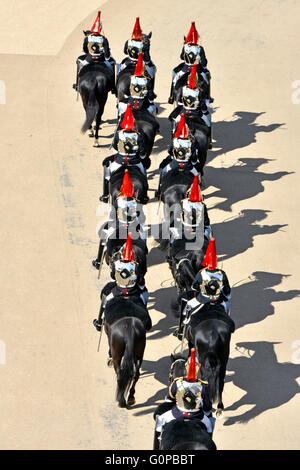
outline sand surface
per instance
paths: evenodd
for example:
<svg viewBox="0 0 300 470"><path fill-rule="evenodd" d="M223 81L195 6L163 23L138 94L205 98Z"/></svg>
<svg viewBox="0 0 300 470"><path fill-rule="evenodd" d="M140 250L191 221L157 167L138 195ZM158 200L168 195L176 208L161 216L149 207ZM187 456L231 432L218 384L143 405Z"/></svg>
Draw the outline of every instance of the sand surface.
<svg viewBox="0 0 300 470"><path fill-rule="evenodd" d="M152 449L153 423L152 412L166 393L170 354L179 343L172 335L177 323L170 310L170 301L176 295L164 256L153 239L149 239L149 269L146 280L150 296L149 305L154 327L148 335L142 376L137 386L136 405L129 410L120 410L114 401L115 373L106 367L107 341L104 335L99 354L97 350L98 335L91 324L99 309L99 291L110 275L106 268L100 283L91 262L97 251L96 225L104 218L107 207L97 201L102 189L102 159L108 155L116 117L115 96L109 96L101 132L101 149L94 149L90 139L79 132L85 113L72 88L75 77L75 61L82 48L82 30L91 27L97 11L101 6L104 29L117 63L122 60L124 42L130 37L135 17L140 15L143 32L152 31L151 56L157 67L156 89L161 133L156 139L149 176L150 196L154 195L158 180L157 169L169 146L169 124L167 118L173 107L167 104L172 68L177 65L184 35L195 19L208 60L216 109L213 127L214 144L206 166L204 194L217 242L219 259L232 285L232 316L238 326L233 338L224 395L225 418L216 424L214 439L219 449L295 449L299 447L299 371L300 367L299 292L299 149L300 145L298 92L300 73L299 27L300 2L273 0L244 2L216 0L211 4L197 0L140 1L136 4L113 0L107 2L59 0L46 1L20 0L8 3L1 0L0 54L1 242L1 284L0 365L0 448L8 449ZM148 223L157 224L157 201L148 206Z"/></svg>

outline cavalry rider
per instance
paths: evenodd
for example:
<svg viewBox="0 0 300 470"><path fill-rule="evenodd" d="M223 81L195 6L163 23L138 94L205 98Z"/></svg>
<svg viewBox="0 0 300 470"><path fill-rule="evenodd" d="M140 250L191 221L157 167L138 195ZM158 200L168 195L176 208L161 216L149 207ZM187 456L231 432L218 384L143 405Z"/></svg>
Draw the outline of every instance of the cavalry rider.
<svg viewBox="0 0 300 470"><path fill-rule="evenodd" d="M174 101L174 91L177 81L184 75L190 72L190 68L194 63L197 67L197 72L201 74L208 86L210 79L210 74L207 68L207 61L203 47L199 45L199 35L197 31L195 26L195 22L192 22L188 35L184 39L184 43L180 57L184 62L180 63L173 71L171 89L170 93L169 102L171 105Z"/></svg>
<svg viewBox="0 0 300 470"><path fill-rule="evenodd" d="M199 185L199 179L198 175L194 175L193 183L189 195L184 199L182 201L180 217L175 218L174 225L170 227L170 244L172 245L175 240L180 240L183 238L187 240L193 240L197 242L198 250L208 246L212 231L207 209L202 197Z"/></svg>
<svg viewBox="0 0 300 470"><path fill-rule="evenodd" d="M154 88L155 66L152 61L150 57L150 41L151 33L147 36L143 34L140 26L139 17L137 17L135 23L133 31L131 37L131 39L127 40L124 46L124 54L127 56L122 62L118 73L123 70L129 65L136 63L140 52L143 52L143 55L145 64L146 72L151 79L152 83L152 89Z"/></svg>
<svg viewBox="0 0 300 470"><path fill-rule="evenodd" d="M231 290L226 273L217 267L217 259L215 238L211 238L208 245L204 259L202 263L203 268L197 274L194 280L191 291L185 293L181 299L181 315L178 333L178 338L181 339L182 334L185 323L189 320L190 316L197 312L205 306L216 305L220 307L226 315L230 315Z"/></svg>
<svg viewBox="0 0 300 470"><path fill-rule="evenodd" d="M198 129L199 129L206 133L211 140L211 108L207 106L206 100L202 96L201 91L197 85L198 81L196 67L192 67L189 79L188 84L183 87L182 92L182 104L176 107L169 116L169 120L173 123L173 128L175 128L180 119L182 113L184 113L187 122L190 129L193 134Z"/></svg>
<svg viewBox="0 0 300 470"><path fill-rule="evenodd" d="M140 245L145 254L148 252L146 242L147 234L144 229L145 217L137 200L134 196L134 188L129 173L128 169L126 169L124 175L121 188L120 187L119 195L116 200L116 207L112 207L109 219L99 230L99 238L100 238L98 254L96 259L92 261L93 266L99 270L104 253L104 248L106 247L109 254L110 250L109 241L110 239L114 248L118 241L126 238L128 233L134 234L135 243ZM141 271L146 272L147 266L141 266ZM144 284L144 280L139 280L139 284Z"/></svg>
<svg viewBox="0 0 300 470"><path fill-rule="evenodd" d="M135 303L145 308L146 308L148 299L148 292L145 285L138 284L138 264L134 258L132 246L132 240L131 235L129 232L125 246L121 248L120 252L114 258L111 264L111 277L113 281L106 284L102 290L100 297L101 299L101 304L98 319L94 319L93 324L98 331L101 331L105 315L105 309L108 302L117 297L121 297L122 296L131 300Z"/></svg>
<svg viewBox="0 0 300 470"><path fill-rule="evenodd" d="M201 173L201 166L198 160L198 152L195 140L191 134L185 122L185 115L183 112L180 116L180 120L168 151L169 153L167 157L161 162L159 167L160 177L158 190L156 193L156 197L161 196L161 182L163 178L170 170L179 169L183 171L190 171L192 174L197 175Z"/></svg>
<svg viewBox="0 0 300 470"><path fill-rule="evenodd" d="M132 110L144 110L148 111L151 115L156 113L157 109L154 100L155 96L152 88L150 84L150 79L146 76L144 68L143 56L143 52L140 52L138 58L135 69L134 74L130 78L130 95L128 96L125 95L124 99L119 101L118 106L118 114L122 115L125 111L127 104L130 103Z"/></svg>
<svg viewBox="0 0 300 470"><path fill-rule="evenodd" d="M172 408L164 413L156 416L156 424L154 442L154 450L159 450L160 446L159 443L165 424L177 419L184 420L194 420L201 421L206 427L207 432L212 436L215 420L212 416L212 404L209 397L208 383L197 378L197 373L195 355L195 348L191 348L191 354L187 377L179 377L174 380L170 386L166 401L174 404Z"/></svg>
<svg viewBox="0 0 300 470"><path fill-rule="evenodd" d="M117 153L105 158L102 163L105 168L103 179L103 194L100 198L101 201L107 203L109 198L109 183L111 175L123 165L132 165L137 166L143 175L146 176L146 168L150 166L150 159L146 155L144 144L143 134L137 131L134 120L130 104L127 104L126 110L123 117L120 121L120 128L116 131L112 145Z"/></svg>
<svg viewBox="0 0 300 470"><path fill-rule="evenodd" d="M116 95L115 80L115 61L111 54L108 40L102 33L102 23L100 19L101 12L99 11L91 29L92 30L84 31L85 38L83 44L83 55L79 56L76 62L77 64L77 72L76 83L72 87L78 92L78 80L80 72L84 67L93 63L101 63L108 67L112 77L113 86L111 92Z"/></svg>

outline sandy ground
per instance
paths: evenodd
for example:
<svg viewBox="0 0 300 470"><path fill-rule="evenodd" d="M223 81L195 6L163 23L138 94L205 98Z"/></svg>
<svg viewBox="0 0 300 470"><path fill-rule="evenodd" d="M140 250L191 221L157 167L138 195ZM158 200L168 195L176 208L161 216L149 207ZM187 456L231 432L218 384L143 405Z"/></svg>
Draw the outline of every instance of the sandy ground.
<svg viewBox="0 0 300 470"><path fill-rule="evenodd" d="M20 0L8 3L1 0L0 92L1 139L1 283L0 370L0 448L8 449L151 449L153 433L152 410L165 396L170 354L179 343L171 334L177 323L170 311L170 301L175 295L169 270L153 239L149 239L149 270L146 281L150 296L150 311L154 326L148 337L142 376L137 386L137 404L130 410L120 410L114 401L115 379L113 371L106 367L107 342L105 337L97 354L98 337L91 323L99 309L99 290L110 274L106 268L100 283L90 263L97 250L96 227L107 209L97 202L102 188L102 159L108 155L116 117L115 98L110 96L105 110L100 149L94 149L88 137L79 134L85 112L71 87L75 73L75 59L81 53L82 29L91 27L100 1L47 1ZM170 0L164 2L139 0L138 6L112 0L101 5L105 33L109 39L113 55L118 62L123 58L123 44L131 33L135 17L140 15L143 31L153 31L151 54L157 68L156 92L160 111L161 134L155 144L149 181L152 192L157 186L157 169L169 145L169 126L167 117L173 108L167 103L172 68L178 64L183 37L187 33L191 20L195 20L207 55L212 76L212 93L215 99L214 142L205 174L206 187L204 192L217 242L219 257L232 285L232 316L238 326L233 338L224 397L226 411L224 420L217 422L214 436L218 449L295 449L299 447L299 365L300 361L299 300L299 178L299 108L296 80L300 79L300 56L298 34L299 2L274 0L243 2L217 0L208 6L207 2ZM149 223L158 223L157 202L149 204Z"/></svg>

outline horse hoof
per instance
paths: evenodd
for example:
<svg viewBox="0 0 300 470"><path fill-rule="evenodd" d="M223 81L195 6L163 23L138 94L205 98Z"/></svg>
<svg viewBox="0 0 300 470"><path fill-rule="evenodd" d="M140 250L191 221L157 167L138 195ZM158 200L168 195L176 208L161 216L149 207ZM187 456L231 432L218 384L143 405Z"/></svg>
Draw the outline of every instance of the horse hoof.
<svg viewBox="0 0 300 470"><path fill-rule="evenodd" d="M111 368L112 366L113 368L113 362L112 358L108 358L107 362L107 366Z"/></svg>
<svg viewBox="0 0 300 470"><path fill-rule="evenodd" d="M119 407L122 408L126 408L126 401L124 400L120 400L118 404Z"/></svg>
<svg viewBox="0 0 300 470"><path fill-rule="evenodd" d="M95 137L93 136L95 135L93 130L89 130L88 132L88 136L91 138Z"/></svg>
<svg viewBox="0 0 300 470"><path fill-rule="evenodd" d="M213 413L213 417L218 420L222 420L224 417L224 411L222 409L218 409Z"/></svg>
<svg viewBox="0 0 300 470"><path fill-rule="evenodd" d="M130 397L129 399L128 397L127 405L130 406L134 405L136 402L135 398L134 397Z"/></svg>
<svg viewBox="0 0 300 470"><path fill-rule="evenodd" d="M95 139L93 146L93 147L98 148L100 147L100 145L98 141L96 140Z"/></svg>

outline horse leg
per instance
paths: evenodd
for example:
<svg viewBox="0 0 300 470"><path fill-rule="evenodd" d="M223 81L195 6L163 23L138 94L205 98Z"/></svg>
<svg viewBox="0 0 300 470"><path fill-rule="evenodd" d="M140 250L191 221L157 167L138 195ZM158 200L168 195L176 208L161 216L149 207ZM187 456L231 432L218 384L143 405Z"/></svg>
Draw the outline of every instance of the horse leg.
<svg viewBox="0 0 300 470"><path fill-rule="evenodd" d="M136 369L132 385L130 389L128 398L127 403L130 406L134 405L136 401L134 396L135 394L135 387L138 380L140 376L140 369L142 361L140 359L136 361Z"/></svg>
<svg viewBox="0 0 300 470"><path fill-rule="evenodd" d="M95 134L94 133L93 126L91 125L88 131L88 136L92 138L92 136L93 138Z"/></svg>
<svg viewBox="0 0 300 470"><path fill-rule="evenodd" d="M101 113L100 111L100 107L97 113L95 127L95 134L94 136L95 138L93 146L96 148L99 148L100 146L99 141L98 143L99 135L99 130L101 122L102 114L103 110Z"/></svg>
<svg viewBox="0 0 300 470"><path fill-rule="evenodd" d="M224 383L226 371L226 364L222 364L220 368L219 376L218 393L218 401L216 414L216 418L221 419L222 419L224 415L223 410L224 410L224 406L222 400L222 395L224 387Z"/></svg>
<svg viewBox="0 0 300 470"><path fill-rule="evenodd" d="M99 130L105 105L107 100L107 93L106 91L106 96L102 97L104 96L99 97L97 96L99 108L96 117L95 134L95 138L93 146L97 148L101 146L100 145L98 141L99 137Z"/></svg>

